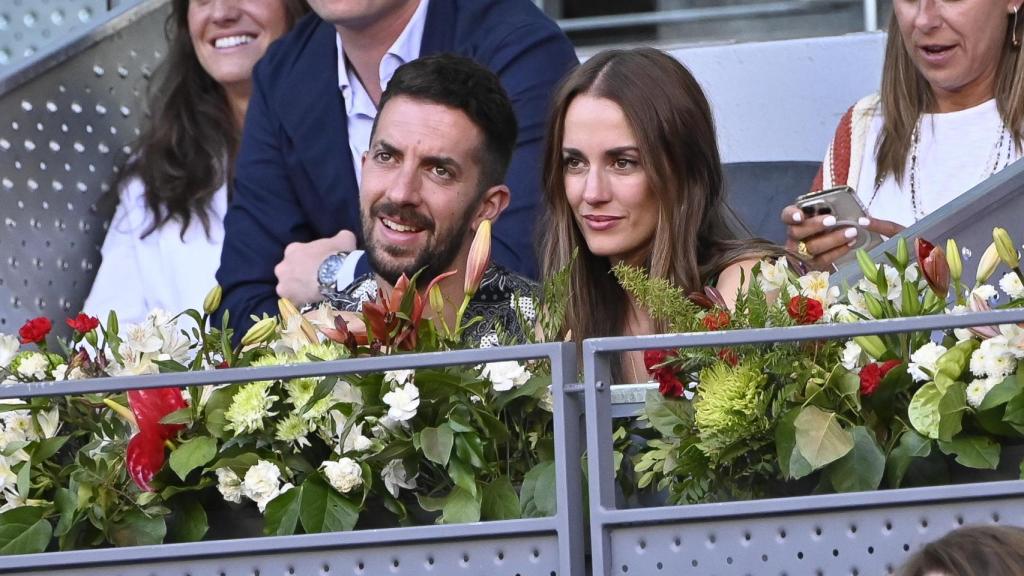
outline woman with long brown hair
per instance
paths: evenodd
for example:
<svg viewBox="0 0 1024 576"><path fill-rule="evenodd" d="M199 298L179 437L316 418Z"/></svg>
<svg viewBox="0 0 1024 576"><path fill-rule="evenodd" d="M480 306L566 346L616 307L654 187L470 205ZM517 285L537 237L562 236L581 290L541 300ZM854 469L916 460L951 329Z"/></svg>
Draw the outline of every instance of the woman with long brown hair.
<svg viewBox="0 0 1024 576"><path fill-rule="evenodd" d="M863 98L843 117L812 191L846 185L851 186L870 217L862 219L858 227L838 226L835 215L806 216L794 205L783 210L782 219L788 226L790 248L808 257L814 267L824 269L851 250L865 229L890 237L935 210L1021 157L1024 128L1024 61L1021 57L1024 21L1020 0L1003 3L986 0L939 1L933 0L893 2L880 93Z"/></svg>
<svg viewBox="0 0 1024 576"><path fill-rule="evenodd" d="M752 265L761 258L781 252L766 242L738 239L729 222L724 193L722 170L711 109L702 89L686 68L673 58L652 48L600 52L570 74L556 94L548 130L544 164L546 220L540 255L546 278L570 264L574 250L580 251L572 268L565 327L577 341L589 337L653 334L664 330L620 286L610 269L619 262L643 268L653 277L664 279L689 292L714 284L729 303L735 301L743 272L749 280ZM646 380L641 352L624 355L618 373L628 381Z"/></svg>
<svg viewBox="0 0 1024 576"><path fill-rule="evenodd" d="M136 153L122 170L116 187L121 197L102 249L103 261L83 309L100 315L116 309L122 321L140 322L152 308L161 308L175 312L200 306L207 291L214 286L223 237L223 225L235 157L237 153L250 94L252 69L273 41L286 32L308 9L305 0L172 0L172 12L165 25L170 50L152 97L150 119L139 140Z"/></svg>

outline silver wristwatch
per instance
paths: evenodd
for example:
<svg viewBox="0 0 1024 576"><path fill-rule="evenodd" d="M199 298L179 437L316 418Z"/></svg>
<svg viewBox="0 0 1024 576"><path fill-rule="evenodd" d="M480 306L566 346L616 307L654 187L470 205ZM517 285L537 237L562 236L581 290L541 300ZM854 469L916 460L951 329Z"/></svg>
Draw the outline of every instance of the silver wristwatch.
<svg viewBox="0 0 1024 576"><path fill-rule="evenodd" d="M338 252L328 256L319 266L317 276L319 287L321 294L338 291L339 275L343 268L344 262L349 253L347 252Z"/></svg>

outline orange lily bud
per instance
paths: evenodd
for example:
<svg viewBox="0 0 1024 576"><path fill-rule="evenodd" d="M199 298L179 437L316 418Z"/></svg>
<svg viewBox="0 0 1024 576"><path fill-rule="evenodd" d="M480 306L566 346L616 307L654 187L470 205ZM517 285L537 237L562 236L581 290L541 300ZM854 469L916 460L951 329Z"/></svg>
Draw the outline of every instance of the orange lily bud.
<svg viewBox="0 0 1024 576"><path fill-rule="evenodd" d="M464 291L467 297L472 297L480 286L484 273L489 265L491 248L491 228L492 224L490 220L485 219L480 223L470 249L467 265Z"/></svg>
<svg viewBox="0 0 1024 576"><path fill-rule="evenodd" d="M917 237L915 241L916 254L918 263L927 282L936 295L944 300L948 295L950 276L950 271L944 251L926 240Z"/></svg>

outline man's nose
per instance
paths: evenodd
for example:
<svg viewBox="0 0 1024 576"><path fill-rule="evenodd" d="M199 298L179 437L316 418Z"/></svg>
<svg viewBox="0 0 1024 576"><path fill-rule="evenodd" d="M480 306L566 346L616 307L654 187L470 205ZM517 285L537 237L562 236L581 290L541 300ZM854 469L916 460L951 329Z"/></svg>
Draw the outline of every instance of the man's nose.
<svg viewBox="0 0 1024 576"><path fill-rule="evenodd" d="M407 164L401 167L390 181L386 191L386 197L390 202L398 204L418 204L420 200L421 182L419 170L414 166Z"/></svg>

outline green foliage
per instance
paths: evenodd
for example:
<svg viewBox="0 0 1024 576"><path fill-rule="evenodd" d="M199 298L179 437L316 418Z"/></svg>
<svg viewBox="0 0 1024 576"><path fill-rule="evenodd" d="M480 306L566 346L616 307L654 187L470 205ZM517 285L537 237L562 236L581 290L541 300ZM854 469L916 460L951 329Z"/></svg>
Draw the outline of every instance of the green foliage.
<svg viewBox="0 0 1024 576"><path fill-rule="evenodd" d="M701 309L691 301L676 287L666 279L652 278L642 269L619 263L612 270L623 289L634 297L655 321L664 322L671 332L690 332L698 329Z"/></svg>

